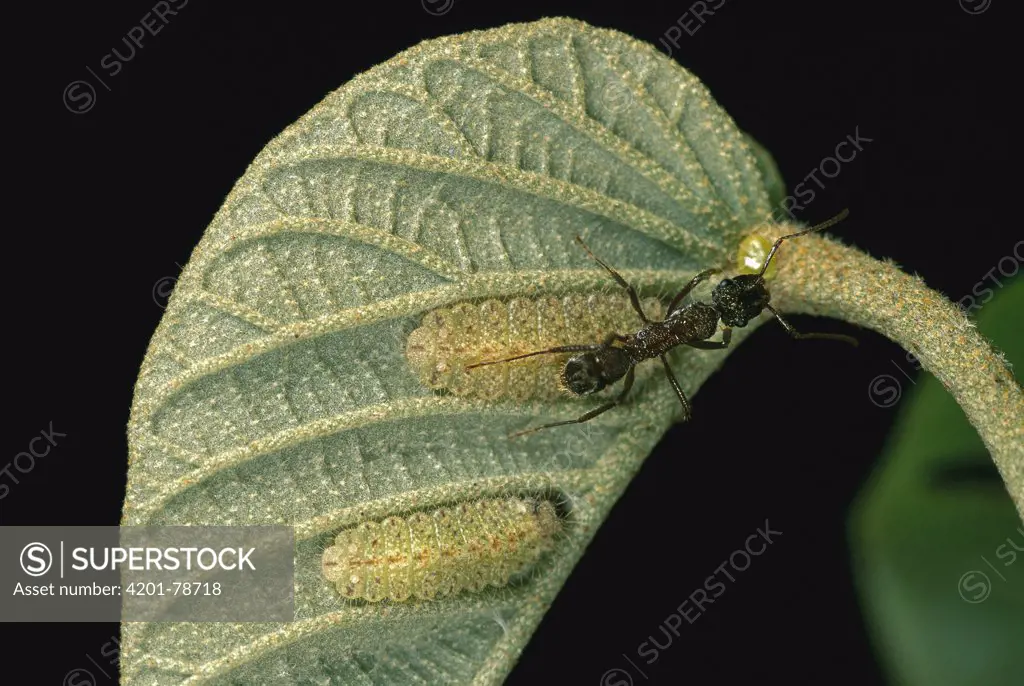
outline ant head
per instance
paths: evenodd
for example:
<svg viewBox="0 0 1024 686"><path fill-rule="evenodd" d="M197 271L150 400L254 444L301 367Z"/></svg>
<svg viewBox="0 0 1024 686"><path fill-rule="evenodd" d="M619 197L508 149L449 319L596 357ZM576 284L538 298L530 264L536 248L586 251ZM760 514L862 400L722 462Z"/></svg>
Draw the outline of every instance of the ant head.
<svg viewBox="0 0 1024 686"><path fill-rule="evenodd" d="M772 264L772 260L783 241L826 229L844 219L849 211L845 209L833 218L803 231L779 237L773 244L757 274L743 274L730 279L724 279L717 285L712 293L712 302L722 321L727 326L742 327L759 314L769 305L770 295L765 284L764 276Z"/></svg>
<svg viewBox="0 0 1024 686"><path fill-rule="evenodd" d="M760 315L771 299L763 278L758 274L743 274L730 279L723 279L714 289L711 295L713 306L718 312L724 325L735 327L743 327L752 319Z"/></svg>
<svg viewBox="0 0 1024 686"><path fill-rule="evenodd" d="M620 348L607 346L599 350L583 352L570 358L566 363L561 374L562 385L574 395L589 395L597 392L624 376L631 365L626 353Z"/></svg>

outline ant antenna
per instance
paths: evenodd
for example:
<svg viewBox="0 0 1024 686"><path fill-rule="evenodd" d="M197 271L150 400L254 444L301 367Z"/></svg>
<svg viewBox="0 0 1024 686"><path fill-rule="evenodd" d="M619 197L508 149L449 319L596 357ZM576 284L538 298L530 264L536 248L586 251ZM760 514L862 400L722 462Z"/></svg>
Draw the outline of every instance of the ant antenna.
<svg viewBox="0 0 1024 686"><path fill-rule="evenodd" d="M848 208L843 210L835 216L823 222L808 229L795 233L783 236L777 239L770 250L758 275L763 276L781 243L785 240L801 236L809 233L823 230L837 224L848 216L849 212Z"/></svg>
<svg viewBox="0 0 1024 686"><path fill-rule="evenodd" d="M538 355L563 353L570 352L580 352L597 350L603 346L597 345L571 345L567 346L561 346L544 350L536 351L507 358L496 360L481 362L465 366L466 371L474 368L513 361Z"/></svg>

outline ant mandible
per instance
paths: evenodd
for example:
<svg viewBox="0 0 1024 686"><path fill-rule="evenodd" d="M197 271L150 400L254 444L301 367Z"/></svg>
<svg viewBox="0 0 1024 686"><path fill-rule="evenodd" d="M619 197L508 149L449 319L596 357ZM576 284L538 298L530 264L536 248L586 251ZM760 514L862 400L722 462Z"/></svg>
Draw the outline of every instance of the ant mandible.
<svg viewBox="0 0 1024 686"><path fill-rule="evenodd" d="M691 415L690 405L673 373L665 354L680 344L706 350L726 348L730 344L732 327L742 327L767 309L795 339L827 339L844 341L857 346L857 339L841 334L799 333L769 304L770 296L763 276L782 241L828 228L845 218L849 212L845 209L835 217L811 228L776 239L758 274L743 274L721 280L713 290L710 304L694 301L680 308L681 301L700 283L721 270L714 268L701 271L673 298L662 321L650 321L642 310L637 292L623 277L593 254L578 235L576 241L626 292L644 327L635 333L627 335L611 333L599 344L560 346L497 360L468 365L467 369L508 362L542 354L578 353L567 360L560 375L561 382L568 391L579 396L591 395L624 377L623 389L614 399L572 420L560 421L514 433L511 438L548 428L586 422L622 403L634 384L634 369L637 364L648 359L659 358L683 408L683 420L688 421ZM717 331L719 320L724 325L722 341L708 341Z"/></svg>

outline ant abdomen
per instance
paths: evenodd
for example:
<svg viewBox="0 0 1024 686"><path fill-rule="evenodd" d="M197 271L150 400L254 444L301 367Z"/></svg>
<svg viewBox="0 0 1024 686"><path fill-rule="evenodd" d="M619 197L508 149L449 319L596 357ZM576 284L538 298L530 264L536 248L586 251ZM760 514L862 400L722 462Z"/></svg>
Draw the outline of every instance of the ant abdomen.
<svg viewBox="0 0 1024 686"><path fill-rule="evenodd" d="M458 396L492 400L551 400L566 397L567 393L560 385L560 375L570 353L531 357L510 363L465 370L468 365L517 355L540 349L600 339L612 331L628 333L636 331L639 321L626 296L619 294L567 294L569 295L462 303L429 312L408 338L406 356L410 366L424 385L437 390L446 390ZM654 297L643 300L644 311L651 320L663 318L665 306Z"/></svg>

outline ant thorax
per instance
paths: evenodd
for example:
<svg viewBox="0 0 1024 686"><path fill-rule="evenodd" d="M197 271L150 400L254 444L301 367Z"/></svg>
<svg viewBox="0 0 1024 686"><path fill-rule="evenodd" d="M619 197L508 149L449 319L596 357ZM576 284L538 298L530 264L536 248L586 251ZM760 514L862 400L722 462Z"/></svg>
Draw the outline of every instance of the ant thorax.
<svg viewBox="0 0 1024 686"><path fill-rule="evenodd" d="M706 340L715 335L718 327L719 314L714 307L702 302L695 302L672 312L665 322L671 332L677 339L684 336L689 340Z"/></svg>

